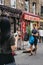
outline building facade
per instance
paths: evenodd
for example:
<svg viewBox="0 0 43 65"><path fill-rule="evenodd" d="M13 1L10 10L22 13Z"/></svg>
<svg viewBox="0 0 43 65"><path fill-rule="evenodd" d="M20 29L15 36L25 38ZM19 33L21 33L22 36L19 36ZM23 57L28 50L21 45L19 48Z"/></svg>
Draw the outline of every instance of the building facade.
<svg viewBox="0 0 43 65"><path fill-rule="evenodd" d="M42 28L43 31L43 0L0 0L0 4L8 6L14 8L20 9L21 11L25 11L29 13L34 13L32 14L40 16L41 20L42 19L40 23L40 25ZM14 26L12 24L12 30Z"/></svg>
<svg viewBox="0 0 43 65"><path fill-rule="evenodd" d="M43 14L43 0L17 0L17 4L16 2L17 6L17 8L22 9L20 10L25 11L30 12L34 14L41 15Z"/></svg>
<svg viewBox="0 0 43 65"><path fill-rule="evenodd" d="M32 13L36 15L39 15L41 19L43 19L43 0L0 0L0 4L8 6L14 8L20 9L21 11L25 11L29 13ZM42 26L43 26L43 25L42 24ZM42 21L43 21L43 20L42 20Z"/></svg>
<svg viewBox="0 0 43 65"><path fill-rule="evenodd" d="M32 12L30 13L36 14L42 16L43 16L43 0L0 0L0 4L1 4L12 7L13 8L21 9L23 11Z"/></svg>
<svg viewBox="0 0 43 65"><path fill-rule="evenodd" d="M0 0L0 5L3 5L10 6L10 0Z"/></svg>

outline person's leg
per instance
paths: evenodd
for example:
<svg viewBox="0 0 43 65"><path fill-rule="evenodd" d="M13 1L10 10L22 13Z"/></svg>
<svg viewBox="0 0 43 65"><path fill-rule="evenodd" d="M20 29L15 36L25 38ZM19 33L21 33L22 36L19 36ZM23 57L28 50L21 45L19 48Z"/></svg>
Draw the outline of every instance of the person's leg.
<svg viewBox="0 0 43 65"><path fill-rule="evenodd" d="M34 51L36 55L37 49L37 42L34 43L35 49L35 51Z"/></svg>
<svg viewBox="0 0 43 65"><path fill-rule="evenodd" d="M35 55L37 51L37 44L35 44Z"/></svg>
<svg viewBox="0 0 43 65"><path fill-rule="evenodd" d="M31 49L30 55L33 55L33 50L32 52L33 48L33 45L30 45L30 49Z"/></svg>
<svg viewBox="0 0 43 65"><path fill-rule="evenodd" d="M37 40L36 38L34 43L35 49L35 55L37 51Z"/></svg>

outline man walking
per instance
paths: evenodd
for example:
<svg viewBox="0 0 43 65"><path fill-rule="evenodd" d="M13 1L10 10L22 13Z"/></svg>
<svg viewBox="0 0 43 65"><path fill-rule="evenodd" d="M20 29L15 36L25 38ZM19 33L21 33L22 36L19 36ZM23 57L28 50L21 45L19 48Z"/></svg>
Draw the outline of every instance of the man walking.
<svg viewBox="0 0 43 65"><path fill-rule="evenodd" d="M36 24L34 24L33 27L32 34L34 38L34 43L32 44L30 44L31 54L32 56L33 54L33 50L32 52L33 48L33 44L35 47L35 55L37 50L37 46L38 36L38 29L36 28Z"/></svg>

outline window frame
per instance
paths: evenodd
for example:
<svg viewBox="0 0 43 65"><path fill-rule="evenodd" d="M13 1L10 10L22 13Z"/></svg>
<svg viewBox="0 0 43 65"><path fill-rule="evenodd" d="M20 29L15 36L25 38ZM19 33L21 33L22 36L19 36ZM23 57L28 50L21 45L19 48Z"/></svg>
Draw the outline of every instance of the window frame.
<svg viewBox="0 0 43 65"><path fill-rule="evenodd" d="M30 1L29 0L25 0L25 6L25 11L29 12L30 10L29 11L30 7L29 9L30 5L29 3ZM28 8L26 8L27 5L26 2L28 2Z"/></svg>
<svg viewBox="0 0 43 65"><path fill-rule="evenodd" d="M3 5L5 4L5 0L0 0L0 4Z"/></svg>

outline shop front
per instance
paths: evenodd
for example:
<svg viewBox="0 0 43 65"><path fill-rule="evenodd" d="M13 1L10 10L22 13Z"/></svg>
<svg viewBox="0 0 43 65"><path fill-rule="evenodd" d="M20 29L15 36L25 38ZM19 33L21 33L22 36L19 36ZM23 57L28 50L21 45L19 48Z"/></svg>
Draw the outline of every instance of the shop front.
<svg viewBox="0 0 43 65"><path fill-rule="evenodd" d="M40 17L31 13L23 12L22 16L21 17L21 28L23 39L24 37L25 32L29 33L28 32L27 28L29 25L30 30L34 29L33 28L33 24L36 24L36 27L39 28L40 24Z"/></svg>
<svg viewBox="0 0 43 65"><path fill-rule="evenodd" d="M1 19L1 15L7 15L10 21L11 25L11 32L14 33L16 32L16 29L19 24L20 17L22 13L23 12L19 9L12 8L4 5L0 5L0 17Z"/></svg>

